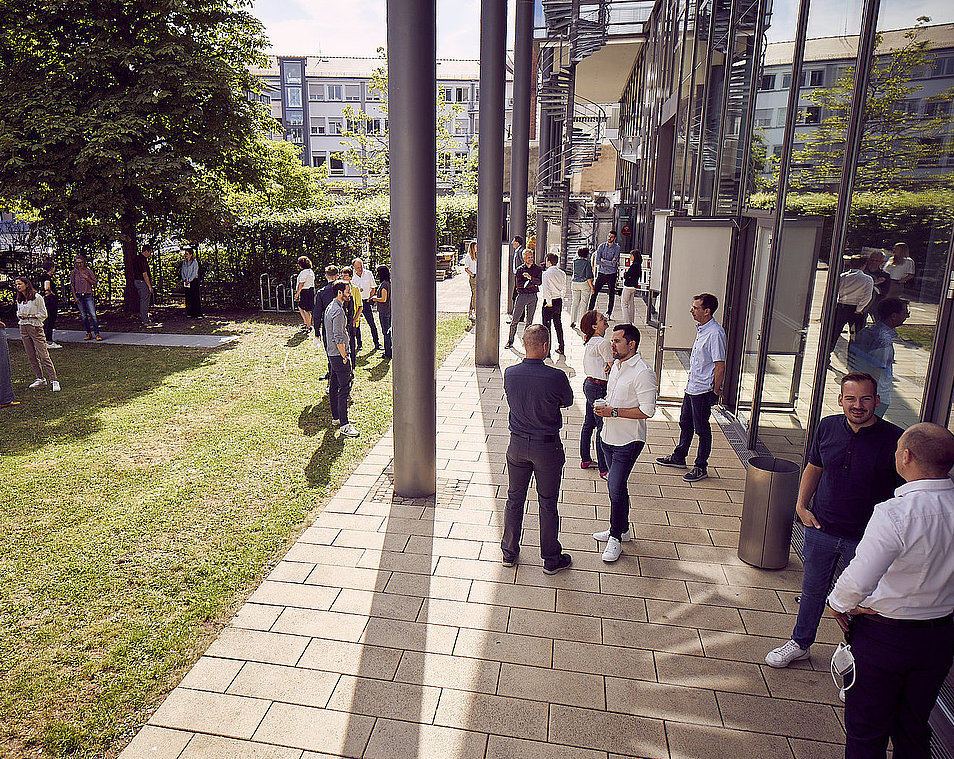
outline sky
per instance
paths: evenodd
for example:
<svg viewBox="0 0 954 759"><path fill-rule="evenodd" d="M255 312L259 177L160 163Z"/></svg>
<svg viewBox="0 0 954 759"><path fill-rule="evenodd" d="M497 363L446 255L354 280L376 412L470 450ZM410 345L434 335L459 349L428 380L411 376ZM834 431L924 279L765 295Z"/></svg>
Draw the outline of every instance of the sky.
<svg viewBox="0 0 954 759"><path fill-rule="evenodd" d="M264 23L271 44L268 53L286 55L375 56L377 48L386 45L386 0L259 0L255 0L252 13ZM479 50L479 0L437 0L438 29L437 34L438 57L477 59ZM508 0L508 25L512 35L514 0ZM508 39L508 48L512 46L512 39Z"/></svg>

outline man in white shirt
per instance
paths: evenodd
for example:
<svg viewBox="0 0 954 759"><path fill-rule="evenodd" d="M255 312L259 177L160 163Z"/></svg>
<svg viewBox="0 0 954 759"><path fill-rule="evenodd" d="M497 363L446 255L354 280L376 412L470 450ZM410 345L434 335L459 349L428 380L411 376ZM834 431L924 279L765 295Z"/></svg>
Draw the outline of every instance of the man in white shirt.
<svg viewBox="0 0 954 759"><path fill-rule="evenodd" d="M888 738L892 740L895 757L930 757L930 728L928 719L954 656L954 485L948 475L954 463L954 434L937 424L925 423L913 425L900 437L895 458L897 470L906 483L895 490L895 497L877 506L853 558L828 597L828 606L850 640L855 660L855 682L845 690L846 759L885 757Z"/></svg>
<svg viewBox="0 0 954 759"><path fill-rule="evenodd" d="M543 300L542 313L542 322L549 335L552 323L556 332L558 345L557 352L560 356L565 356L565 349L564 334L562 324L562 301L566 288L567 276L559 267L559 256L553 253L546 255L547 267L542 274L541 289L541 295Z"/></svg>
<svg viewBox="0 0 954 759"><path fill-rule="evenodd" d="M840 275L835 313L835 321L829 344L829 353L833 352L837 342L845 326L849 326L849 338L864 328L866 317L865 310L873 295L874 289L874 279L862 270L867 261L866 256L852 256L847 259L848 269Z"/></svg>
<svg viewBox="0 0 954 759"><path fill-rule="evenodd" d="M718 299L712 294L704 293L694 297L690 312L697 325L697 333L690 355L690 366L680 416L680 441L671 455L657 458L656 463L664 466L685 469L688 454L694 434L699 437L699 446L693 468L682 478L687 482L695 482L708 477L707 465L712 441L710 422L711 409L721 395L724 378L727 344L725 331L713 316L718 307Z"/></svg>
<svg viewBox="0 0 954 759"><path fill-rule="evenodd" d="M627 485L628 478L646 441L646 420L655 414L656 392L656 378L652 369L638 353L640 334L633 324L621 324L614 327L612 341L614 362L607 381L606 405L594 406L595 413L604 419L599 435L608 465L607 481L610 500L610 529L593 534L597 541L607 541L602 557L604 562L615 562L621 554L621 543L633 540L629 522L630 503Z"/></svg>
<svg viewBox="0 0 954 759"><path fill-rule="evenodd" d="M375 294L376 284L372 273L363 266L362 258L355 258L353 262L353 271L352 284L360 288L362 304L362 313L369 326L374 344L374 350L380 350L381 347L377 329L373 318L372 303L371 297ZM362 344L360 333L360 315L356 327L356 339L359 350Z"/></svg>

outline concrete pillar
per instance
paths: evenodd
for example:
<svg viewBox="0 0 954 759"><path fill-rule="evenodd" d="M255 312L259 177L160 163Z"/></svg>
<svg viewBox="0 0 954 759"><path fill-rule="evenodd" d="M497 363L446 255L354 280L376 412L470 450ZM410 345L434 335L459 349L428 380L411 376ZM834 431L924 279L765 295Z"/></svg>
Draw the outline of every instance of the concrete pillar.
<svg viewBox="0 0 954 759"><path fill-rule="evenodd" d="M501 251L503 164L507 0L481 0L480 56L480 139L478 145L478 276L476 362L477 366L497 366L499 357Z"/></svg>
<svg viewBox="0 0 954 759"><path fill-rule="evenodd" d="M394 298L392 309L393 359L394 494L414 498L436 494L436 124L436 0L387 0L387 23L390 141L391 230L392 283Z"/></svg>
<svg viewBox="0 0 954 759"><path fill-rule="evenodd" d="M527 234L526 212L528 191L531 89L533 73L531 67L533 0L516 0L514 74L511 155L510 222L510 237L517 235L526 238Z"/></svg>

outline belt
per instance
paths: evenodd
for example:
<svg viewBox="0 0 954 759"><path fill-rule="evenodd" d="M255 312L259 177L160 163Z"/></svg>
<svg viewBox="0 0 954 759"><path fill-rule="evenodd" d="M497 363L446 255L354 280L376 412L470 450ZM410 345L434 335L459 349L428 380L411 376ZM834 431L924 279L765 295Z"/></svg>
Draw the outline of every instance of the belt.
<svg viewBox="0 0 954 759"><path fill-rule="evenodd" d="M511 435L533 442L553 442L559 439L558 435L529 435L513 431L511 431Z"/></svg>
<svg viewBox="0 0 954 759"><path fill-rule="evenodd" d="M923 620L917 619L900 619L885 617L879 614L873 615L863 615L868 618L877 623L891 626L915 628L924 628L941 627L949 625L954 621L954 612L943 617Z"/></svg>
<svg viewBox="0 0 954 759"><path fill-rule="evenodd" d="M603 379L599 379L591 377L586 377L586 380L593 382L600 385L607 385L607 380Z"/></svg>

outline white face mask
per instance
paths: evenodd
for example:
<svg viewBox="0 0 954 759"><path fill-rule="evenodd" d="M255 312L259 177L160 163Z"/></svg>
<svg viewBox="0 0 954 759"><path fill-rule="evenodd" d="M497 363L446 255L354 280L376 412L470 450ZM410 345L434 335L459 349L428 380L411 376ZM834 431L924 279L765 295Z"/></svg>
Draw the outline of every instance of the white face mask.
<svg viewBox="0 0 954 759"><path fill-rule="evenodd" d="M839 688L839 696L844 702L844 693L854 685L856 679L855 660L849 644L839 643L832 655L830 666L831 675L835 686Z"/></svg>

